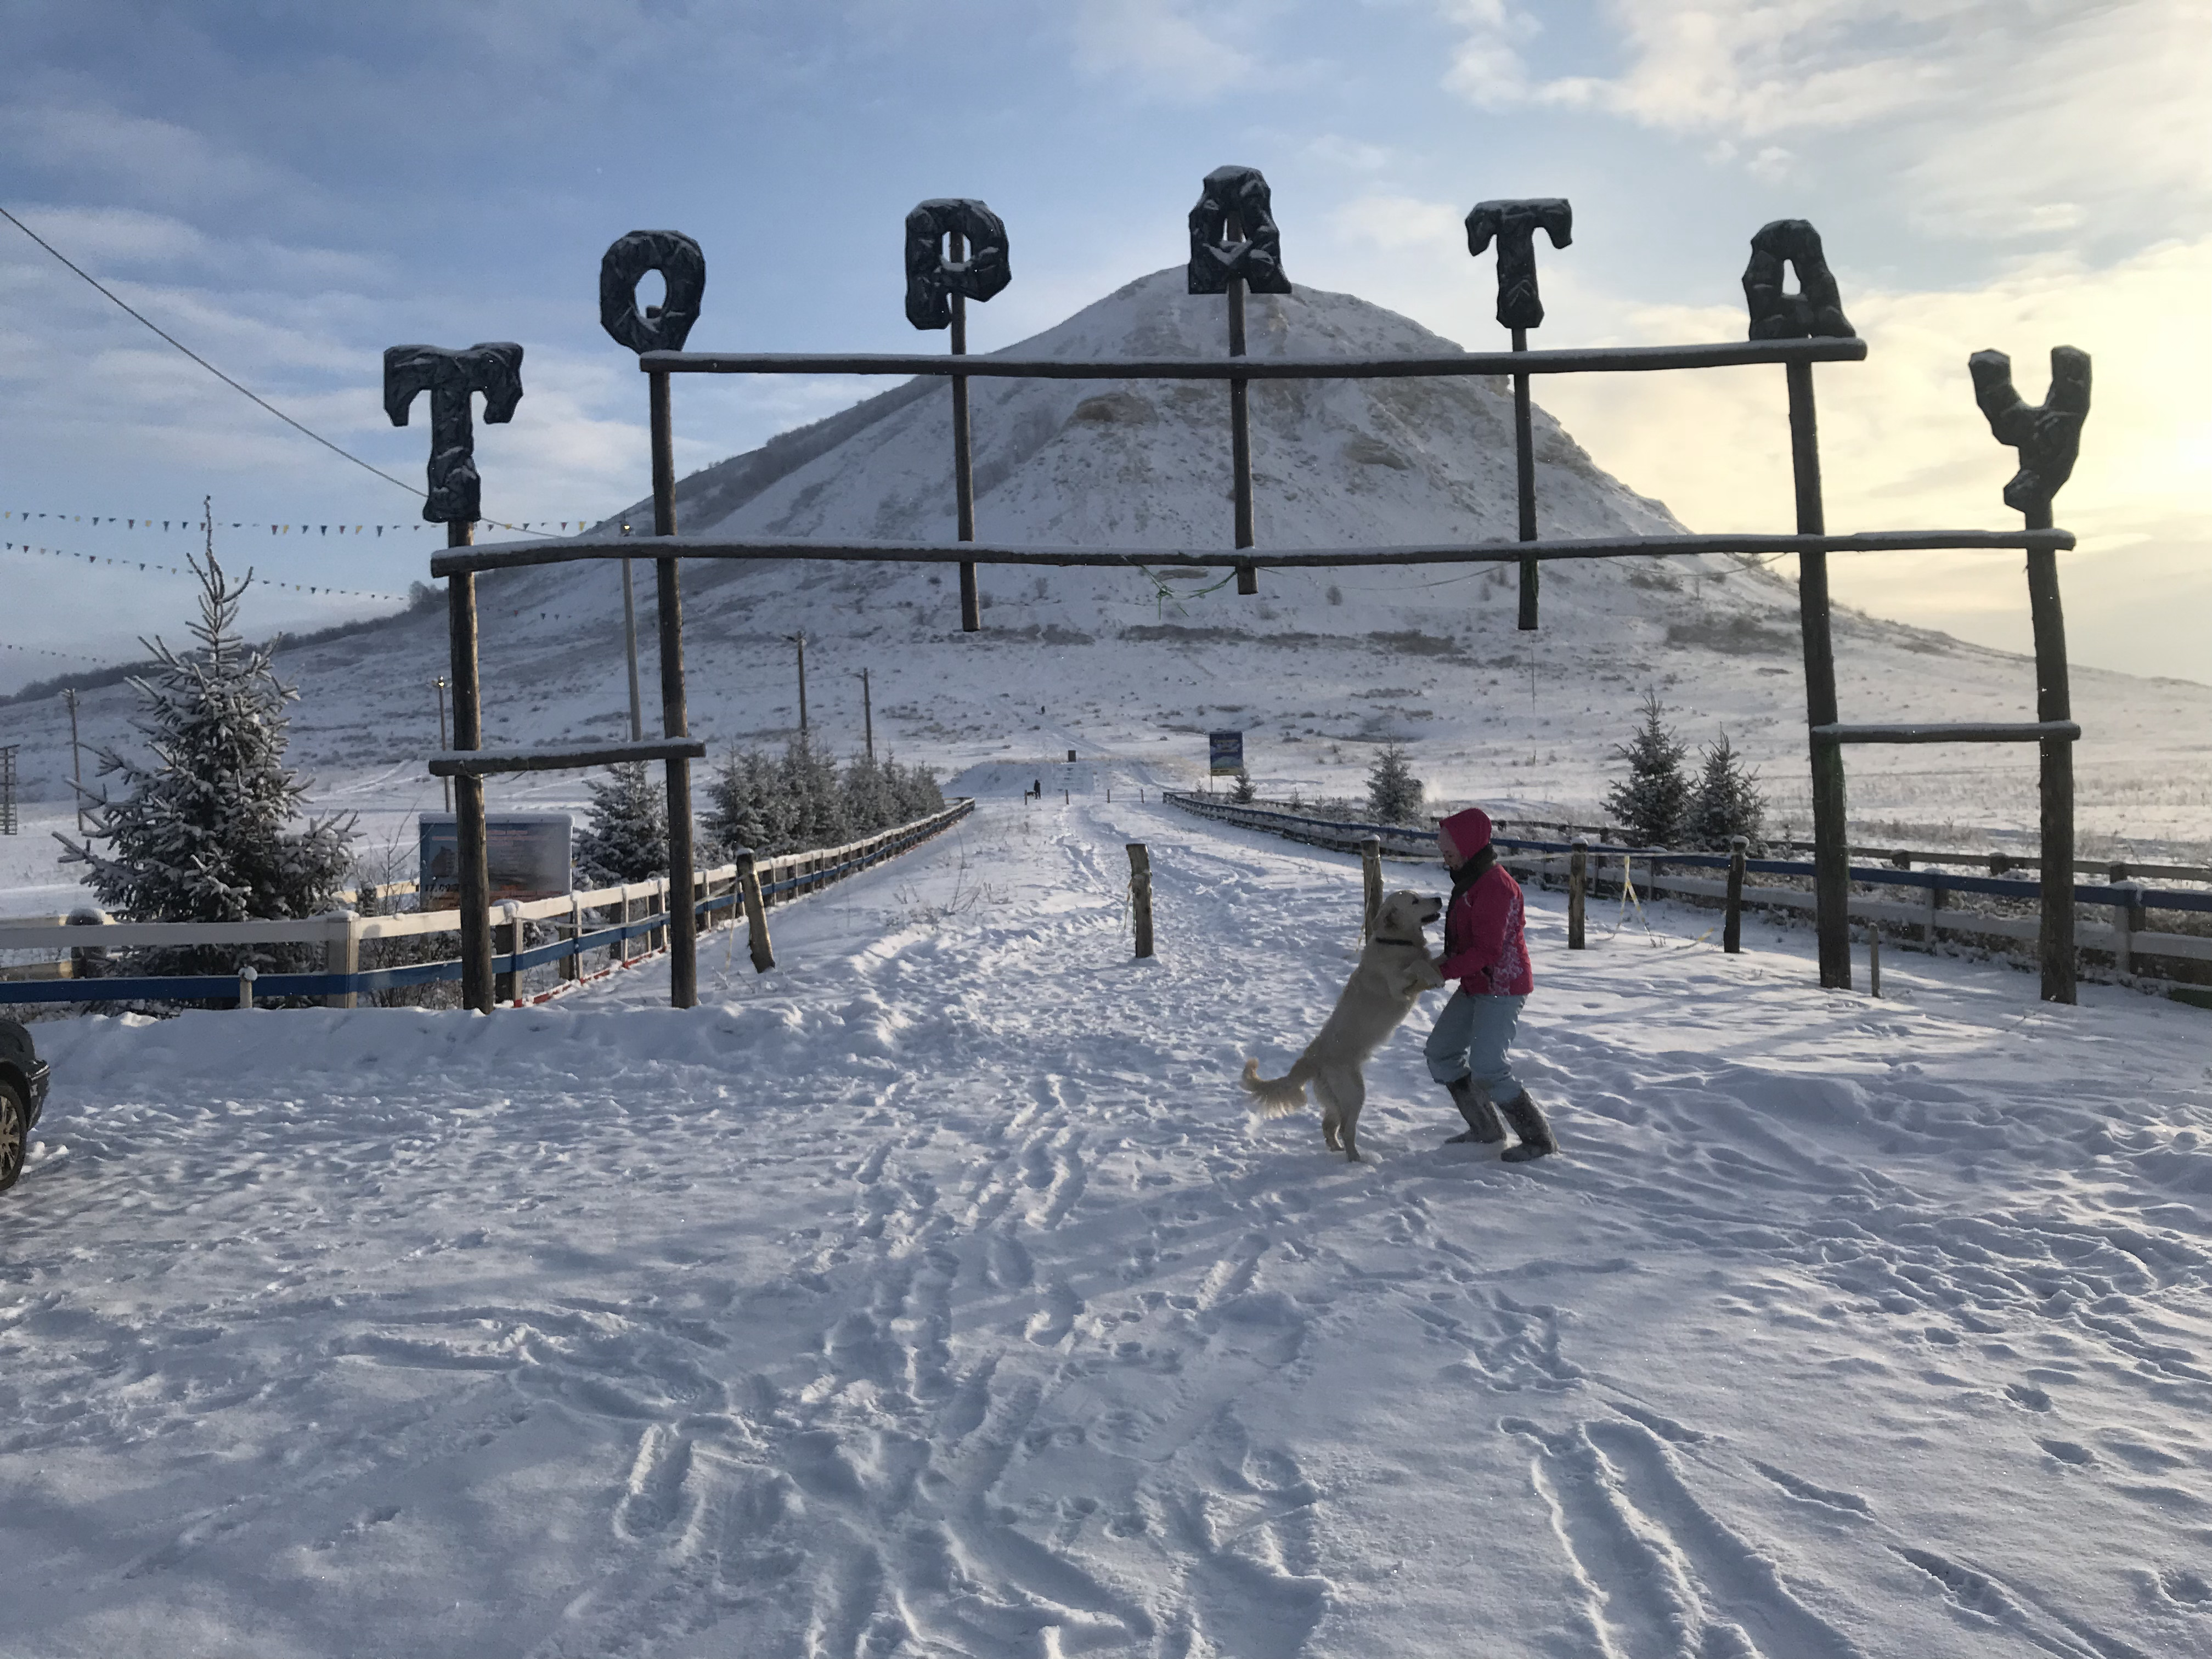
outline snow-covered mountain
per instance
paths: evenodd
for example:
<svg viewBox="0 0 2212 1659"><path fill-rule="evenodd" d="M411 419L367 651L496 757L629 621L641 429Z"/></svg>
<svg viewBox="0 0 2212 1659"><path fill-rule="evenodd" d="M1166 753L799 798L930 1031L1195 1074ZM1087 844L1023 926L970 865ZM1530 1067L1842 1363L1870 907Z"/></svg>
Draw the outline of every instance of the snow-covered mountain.
<svg viewBox="0 0 2212 1659"><path fill-rule="evenodd" d="M861 742L860 669L872 671L878 746L949 769L1080 752L1152 778L1192 775L1208 726L1241 726L1253 772L1273 790L1352 793L1378 738L1402 739L1438 793L1591 810L1644 689L1656 688L1693 742L1727 734L1760 766L1783 816L1803 812L1803 710L1792 568L1705 556L1547 566L1540 634L1517 633L1511 568L1261 572L1258 597L1239 597L1218 573L984 568L984 633L959 633L955 573L879 564L690 565L684 574L692 730L719 745L781 741L797 722L792 634L807 632L811 721L841 750ZM1511 536L1515 520L1510 386L1498 380L1255 384L1251 394L1258 543L1266 549ZM1135 547L1231 544L1227 390L1216 383L972 380L979 532L985 538ZM910 382L689 477L678 489L686 532L953 540L950 392L935 380ZM627 733L618 568L601 563L494 574L482 580L487 741L499 744ZM284 656L301 690L295 751L334 798L394 814L437 799L421 766L438 732L432 680L447 665L441 606ZM2154 839L2203 835L2212 690L2077 669L2083 830ZM1837 636L1844 717L2030 718L2033 676L2027 661L1899 625L1844 615ZM1852 811L1860 820L2019 828L2034 823L2031 753L1894 750L1852 755ZM1135 281L1010 351L1076 359L1222 355L1226 328L1220 299L1188 295L1179 268ZM1435 353L1457 348L1411 320L1350 295L1306 289L1249 301L1254 355ZM1664 506L1625 489L1540 409L1535 415L1540 527L1547 537L1681 529ZM9 710L30 798L67 800L67 724L58 702ZM495 801L580 800L581 780L561 775L495 783ZM637 566L647 730L657 714L650 564ZM120 735L131 696L117 687L83 700L88 739Z"/></svg>

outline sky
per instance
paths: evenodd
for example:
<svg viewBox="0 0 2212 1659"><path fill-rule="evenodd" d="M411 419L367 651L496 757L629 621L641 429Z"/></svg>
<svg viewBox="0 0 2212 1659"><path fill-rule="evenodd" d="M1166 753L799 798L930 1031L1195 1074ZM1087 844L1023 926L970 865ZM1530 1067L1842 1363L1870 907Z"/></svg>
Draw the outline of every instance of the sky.
<svg viewBox="0 0 2212 1659"><path fill-rule="evenodd" d="M386 0L376 6L1 0L0 204L192 349L333 442L419 489L428 416L395 431L381 410L380 352L393 343L522 342L526 395L513 425L477 428L488 517L545 526L596 519L647 493L644 388L633 359L597 326L598 259L623 232L667 226L702 242L709 274L694 349L939 350L902 317L902 215L927 196L981 197L1008 223L1014 283L969 315L972 349L1006 345L1188 252L1184 217L1207 170L1233 161L1266 172L1294 281L1362 295L1474 348L1499 346L1492 263L1469 258L1461 220L1482 198L1564 195L1574 204L1573 245L1540 250L1547 346L1741 338L1747 239L1769 219L1814 222L1869 358L1818 374L1829 528L2011 527L1998 494L2013 467L1973 406L1966 355L2004 349L2029 400L2043 396L2052 346L2077 345L2094 359L2094 405L2056 519L2082 538L2063 565L2072 655L2087 664L2212 682L2212 4L2202 0L872 0L667 4L634 0ZM222 557L258 571L248 628L299 630L376 612L428 574L418 498L289 428L176 352L3 221L0 228L0 538L117 562L1 550L0 690L182 635L191 593L179 568L210 496ZM1779 370L1551 379L1537 394L1607 468L1698 530L1789 529L1792 521ZM1837 560L1844 602L2010 649L2029 641L2019 556L1956 554ZM856 400L880 381L695 379L678 385L678 468L702 466Z"/></svg>

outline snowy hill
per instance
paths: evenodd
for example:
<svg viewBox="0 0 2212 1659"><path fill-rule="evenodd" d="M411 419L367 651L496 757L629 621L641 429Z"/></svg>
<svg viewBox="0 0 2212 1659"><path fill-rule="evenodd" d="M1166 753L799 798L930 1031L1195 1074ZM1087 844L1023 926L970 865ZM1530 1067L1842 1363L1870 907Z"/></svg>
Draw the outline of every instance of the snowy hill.
<svg viewBox="0 0 2212 1659"><path fill-rule="evenodd" d="M418 1653L1438 1659L1438 1656L1722 1655L1786 1659L2204 1654L2212 1642L2212 1129L2202 1012L2092 985L2079 1008L2035 1005L2032 980L1997 966L1894 953L1881 1000L1816 988L1808 935L1748 926L1744 955L1721 955L1706 912L1668 913L1568 954L1559 895L1533 893L1522 1072L1555 1115L1565 1154L1521 1171L1443 1139L1460 1124L1419 1058L1427 1007L1370 1064L1361 1166L1323 1154L1313 1113L1252 1125L1233 1086L1244 1053L1279 1067L1321 1022L1348 968L1360 892L1356 862L1116 799L996 804L916 854L775 913L781 968L760 979L709 935L697 1011L669 1011L663 968L528 1012L225 1012L41 1025L57 1083L28 1173L0 1205L9 1246L0 1291L0 1539L14 1571L0 1613L6 1653ZM1121 844L1152 845L1160 957L1131 962Z"/></svg>
<svg viewBox="0 0 2212 1659"><path fill-rule="evenodd" d="M790 634L808 632L811 718L841 750L860 743L860 669L872 671L878 745L951 769L1079 752L1140 777L1191 777L1209 726L1243 728L1252 770L1273 793L1355 793L1376 740L1402 739L1437 793L1591 812L1643 690L1656 687L1695 743L1727 734L1762 769L1781 816L1805 824L1802 694L1791 574L1715 556L1547 568L1540 634L1517 633L1511 571L1262 572L1256 599L1208 575L985 569L985 633L960 635L953 574L856 564L692 567L685 577L692 729L716 744L780 743L797 721ZM1255 384L1251 395L1261 548L1510 536L1514 523L1510 390L1502 381ZM1006 539L1123 545L1231 544L1226 392L1215 384L973 381L980 534ZM918 380L693 475L678 486L679 520L686 531L952 540L950 402L942 383ZM443 612L435 609L285 656L302 690L295 750L333 801L362 807L380 836L435 794L421 767L437 735L432 679L446 667ZM618 574L604 564L490 575L482 584L488 741L506 744L627 732ZM2201 840L2212 800L2212 688L2076 670L2082 830L2152 847ZM2032 718L2033 677L2027 661L1898 625L1845 615L1837 637L1844 717ZM2033 755L1862 751L1851 756L1854 818L1975 833L2033 831ZM1073 358L1221 354L1223 302L1187 295L1179 269L1140 278L1012 350ZM1352 296L1306 289L1250 301L1254 354L1435 353L1455 349L1416 323ZM1680 529L1665 508L1609 478L1540 409L1536 416L1540 520L1547 536ZM32 798L66 802L67 728L58 702L8 711ZM559 775L494 784L494 805L580 800L581 780ZM118 736L131 699L118 687L84 700L88 738ZM648 730L657 710L650 566L638 567ZM43 879L28 868L0 878L17 890Z"/></svg>

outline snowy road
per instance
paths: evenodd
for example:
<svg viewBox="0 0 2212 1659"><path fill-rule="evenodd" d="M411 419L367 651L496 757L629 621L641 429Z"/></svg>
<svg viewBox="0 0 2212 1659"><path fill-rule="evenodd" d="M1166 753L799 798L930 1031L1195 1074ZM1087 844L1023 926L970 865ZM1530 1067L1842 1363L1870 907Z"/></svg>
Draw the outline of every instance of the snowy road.
<svg viewBox="0 0 2212 1659"><path fill-rule="evenodd" d="M658 971L526 1013L232 1013L42 1025L58 1079L40 1157L0 1210L0 1651L73 1652L1170 1656L2212 1654L2212 1022L2199 1012L2089 986L2081 1008L2038 1007L2027 975L1893 955L1885 1002L1813 989L1803 939L1751 929L1745 956L1722 957L1700 913L1667 911L1571 957L1557 902L1534 895L1525 1066L1571 1154L1523 1171L1440 1141L1457 1123L1403 1031L1370 1068L1361 1167L1325 1157L1312 1114L1250 1127L1232 1091L1245 1052L1277 1069L1319 1023L1351 962L1359 888L1353 862L1127 804L1031 807L996 799L955 838L774 916L782 969L757 981L717 934L702 952L707 1008L673 1014ZM1123 840L1152 843L1161 957L1128 960Z"/></svg>

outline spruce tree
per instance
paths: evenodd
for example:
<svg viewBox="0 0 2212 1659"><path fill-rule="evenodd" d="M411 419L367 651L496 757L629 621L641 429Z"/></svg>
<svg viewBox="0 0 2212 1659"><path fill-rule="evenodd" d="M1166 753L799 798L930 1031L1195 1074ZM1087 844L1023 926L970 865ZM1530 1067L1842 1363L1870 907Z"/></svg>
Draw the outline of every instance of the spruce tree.
<svg viewBox="0 0 2212 1659"><path fill-rule="evenodd" d="M902 767L895 761L886 761L886 771L896 811L896 822L903 824L944 811L945 804L934 769L921 766Z"/></svg>
<svg viewBox="0 0 2212 1659"><path fill-rule="evenodd" d="M780 769L783 792L789 806L794 848L807 850L839 845L850 839L844 799L836 765L827 750L805 734L793 738L787 745Z"/></svg>
<svg viewBox="0 0 2212 1659"><path fill-rule="evenodd" d="M750 749L728 756L708 786L705 826L708 840L720 859L731 859L739 849L748 849L764 858L790 849L781 828L782 818L781 786L774 763L758 750Z"/></svg>
<svg viewBox="0 0 2212 1659"><path fill-rule="evenodd" d="M1723 732L1717 744L1706 746L1699 778L1687 807L1683 832L1686 845L1695 850L1727 852L1732 837L1743 835L1757 852L1766 805L1755 771L1747 769Z"/></svg>
<svg viewBox="0 0 2212 1659"><path fill-rule="evenodd" d="M1406 750L1394 741L1385 745L1371 763L1367 780L1368 804L1371 819L1379 823L1411 824L1417 820L1425 795L1423 782L1413 775Z"/></svg>
<svg viewBox="0 0 2212 1659"><path fill-rule="evenodd" d="M854 757L847 765L842 782L850 835L858 838L893 827L901 820L887 774L873 756L864 752Z"/></svg>
<svg viewBox="0 0 2212 1659"><path fill-rule="evenodd" d="M646 762L629 762L609 767L607 781L589 780L586 786L592 798L587 823L577 840L576 862L588 879L607 885L641 881L665 873L669 869L667 827L663 792L655 787Z"/></svg>
<svg viewBox="0 0 2212 1659"><path fill-rule="evenodd" d="M64 862L88 866L86 879L104 908L131 921L210 922L301 918L331 909L351 862L352 816L303 817L301 805L311 783L287 769L288 705L298 694L275 676L268 650L246 643L236 630L238 611L253 575L232 582L214 555L210 520L204 556L187 559L200 584L198 621L189 629L198 645L179 654L157 637L147 645L157 665L147 678L130 680L140 697L133 726L151 753L143 762L112 748L95 749L100 773L121 779L120 797L104 786L85 791L87 834L81 842L62 836ZM268 950L235 949L164 955L162 968L174 971L221 972L275 960Z"/></svg>
<svg viewBox="0 0 2212 1659"><path fill-rule="evenodd" d="M1670 847L1680 830L1690 790L1680 769L1686 747L1663 721L1664 710L1653 690L1648 690L1644 707L1644 721L1627 746L1615 746L1614 754L1629 763L1629 776L1609 790L1605 808L1639 847Z"/></svg>
<svg viewBox="0 0 2212 1659"><path fill-rule="evenodd" d="M1252 803L1256 798L1256 788L1247 769L1239 768L1230 796L1233 803L1241 805Z"/></svg>

